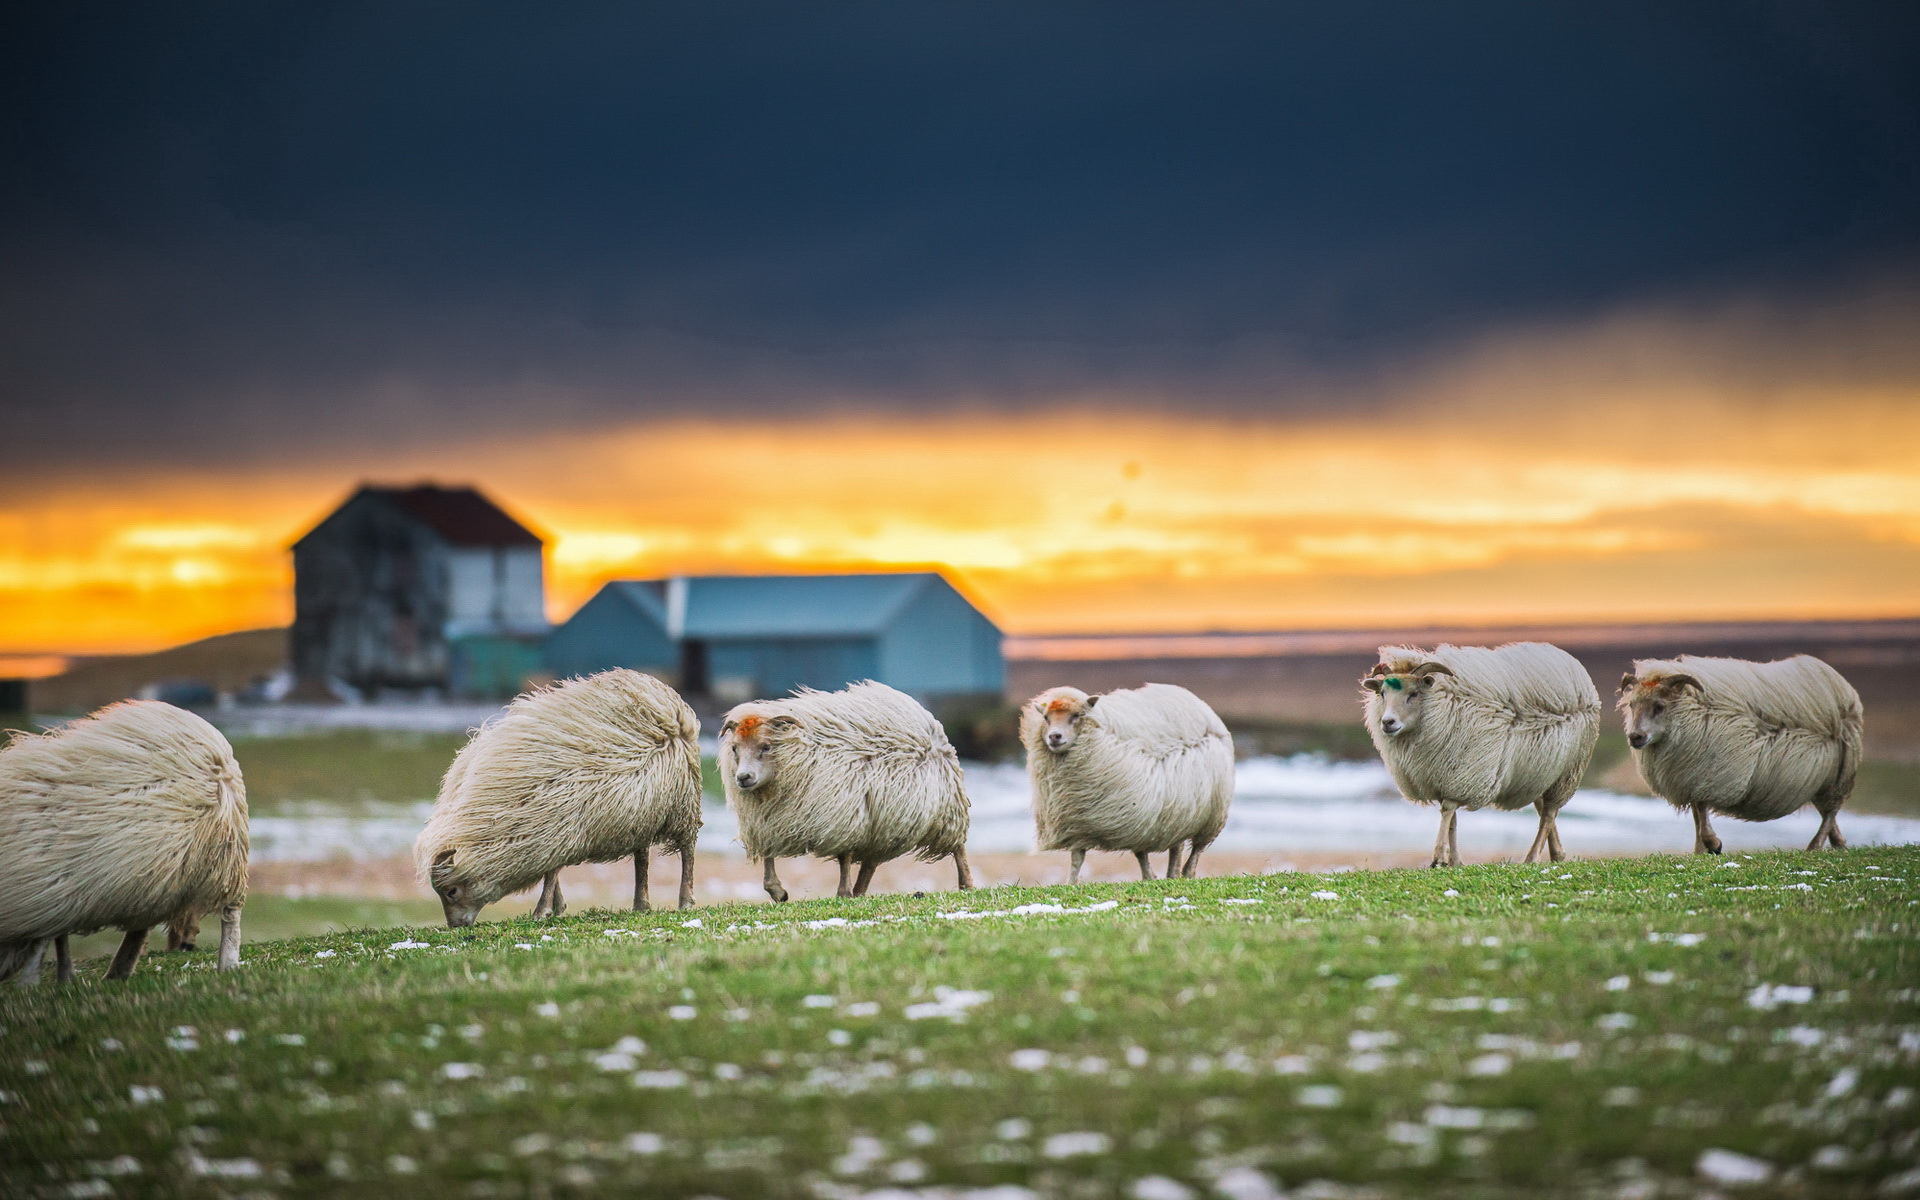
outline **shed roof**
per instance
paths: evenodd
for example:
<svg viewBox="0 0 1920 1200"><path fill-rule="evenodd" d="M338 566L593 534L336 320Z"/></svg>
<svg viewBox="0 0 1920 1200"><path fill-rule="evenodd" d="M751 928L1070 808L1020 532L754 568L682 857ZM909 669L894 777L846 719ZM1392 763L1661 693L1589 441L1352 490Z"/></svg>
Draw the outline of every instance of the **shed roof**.
<svg viewBox="0 0 1920 1200"><path fill-rule="evenodd" d="M700 639L770 637L848 637L880 634L921 589L943 578L936 572L762 576L697 576L685 578L685 606L681 636ZM610 583L637 607L664 625L670 624L672 583L662 580L635 580Z"/></svg>
<svg viewBox="0 0 1920 1200"><path fill-rule="evenodd" d="M442 487L429 482L405 487L362 485L342 508L364 498L387 503L419 521L452 546L469 548L519 546L540 547L544 541L474 488L467 486Z"/></svg>

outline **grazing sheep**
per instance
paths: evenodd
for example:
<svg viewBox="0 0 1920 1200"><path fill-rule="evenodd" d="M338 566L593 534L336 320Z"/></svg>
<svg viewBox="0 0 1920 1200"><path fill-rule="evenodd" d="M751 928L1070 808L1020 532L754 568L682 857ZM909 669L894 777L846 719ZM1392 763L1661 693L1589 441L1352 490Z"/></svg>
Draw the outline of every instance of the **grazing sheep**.
<svg viewBox="0 0 1920 1200"><path fill-rule="evenodd" d="M1148 852L1168 851L1167 878L1196 875L1199 854L1217 837L1226 820L1233 789L1234 757L1231 736L1211 707L1183 687L1151 684L1094 696L1067 686L1041 693L1022 708L1021 731L1033 786L1038 848L1071 851L1069 882L1078 883L1087 850L1132 850L1145 878L1153 878Z"/></svg>
<svg viewBox="0 0 1920 1200"><path fill-rule="evenodd" d="M218 966L229 970L239 966L240 914L247 888L248 814L242 775L225 737L202 717L159 701L117 703L48 735L20 735L0 755L0 898L0 981L20 973L31 981L50 942L56 950L60 980L73 978L67 937L110 927L126 931L106 978L126 979L144 950L149 929L182 913L223 912Z"/></svg>
<svg viewBox="0 0 1920 1200"><path fill-rule="evenodd" d="M1836 820L1854 785L1862 744L1862 705L1856 690L1833 668L1817 658L1802 656L1766 663L1723 658L1683 656L1672 660L1640 660L1621 681L1620 701L1630 745L1641 774L1653 791L1681 810L1691 810L1695 825L1695 852L1720 853L1721 843L1709 824L1709 811L1755 822L1777 819L1812 803L1823 818L1807 849L1846 846Z"/></svg>
<svg viewBox="0 0 1920 1200"><path fill-rule="evenodd" d="M503 714L475 732L448 769L428 823L416 841L415 856L422 873L441 899L449 927L471 926L484 906L538 882L544 884L535 916L564 912L557 871L568 865L634 857L634 910L649 908L648 871L652 847L663 844L681 855L679 908L693 904L695 839L702 823L698 722L693 711L667 684L631 670L617 669L521 695Z"/></svg>
<svg viewBox="0 0 1920 1200"><path fill-rule="evenodd" d="M806 854L837 860L840 870L838 896L865 896L877 865L910 853L927 862L952 855L962 890L973 887L965 846L970 814L958 758L939 722L911 696L867 680L831 694L804 688L787 698L739 704L726 715L720 734L720 767L728 802L734 807L748 856L764 860L764 883L770 898L783 903L789 896L776 875L776 858ZM858 861L858 879L849 884L850 869Z"/></svg>
<svg viewBox="0 0 1920 1200"><path fill-rule="evenodd" d="M1539 829L1524 861L1537 862L1543 850L1556 862L1565 857L1557 829L1556 813L1573 794L1589 763L1598 735L1599 695L1586 670L1567 652L1546 643L1514 643L1495 648L1442 645L1430 652L1410 647L1381 647L1378 663L1365 679L1365 722L1376 747L1403 795L1412 801L1441 805L1441 825L1430 866L1458 865L1457 810L1491 807L1512 811L1533 804L1539 813Z"/></svg>

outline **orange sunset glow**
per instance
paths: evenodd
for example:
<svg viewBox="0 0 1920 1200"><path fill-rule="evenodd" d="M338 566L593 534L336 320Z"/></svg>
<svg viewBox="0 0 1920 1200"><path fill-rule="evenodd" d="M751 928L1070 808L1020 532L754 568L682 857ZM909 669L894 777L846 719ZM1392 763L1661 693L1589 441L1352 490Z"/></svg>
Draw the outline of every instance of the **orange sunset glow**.
<svg viewBox="0 0 1920 1200"><path fill-rule="evenodd" d="M224 631L282 624L291 618L289 542L361 479L472 481L548 537L550 615L561 620L606 579L686 572L798 571L934 563L950 569L1011 632L1229 629L1530 620L1909 615L1920 596L1920 421L1904 398L1862 393L1731 410L1710 394L1653 390L1567 395L1551 408L1481 398L1506 376L1487 367L1430 382L1375 416L1319 421L1144 414L1121 407L1044 414L656 422L538 438L448 443L439 449L272 471L69 481L0 508L0 650L17 653L138 651Z"/></svg>

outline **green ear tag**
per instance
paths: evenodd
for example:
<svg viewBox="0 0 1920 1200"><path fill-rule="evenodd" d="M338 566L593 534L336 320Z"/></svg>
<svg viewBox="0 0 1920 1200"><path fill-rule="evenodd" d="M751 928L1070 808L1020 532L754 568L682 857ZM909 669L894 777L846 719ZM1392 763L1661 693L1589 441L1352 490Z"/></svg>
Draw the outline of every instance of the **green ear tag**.
<svg viewBox="0 0 1920 1200"><path fill-rule="evenodd" d="M1386 676L1383 681L1385 686L1394 690L1403 690L1403 681L1397 676Z"/></svg>

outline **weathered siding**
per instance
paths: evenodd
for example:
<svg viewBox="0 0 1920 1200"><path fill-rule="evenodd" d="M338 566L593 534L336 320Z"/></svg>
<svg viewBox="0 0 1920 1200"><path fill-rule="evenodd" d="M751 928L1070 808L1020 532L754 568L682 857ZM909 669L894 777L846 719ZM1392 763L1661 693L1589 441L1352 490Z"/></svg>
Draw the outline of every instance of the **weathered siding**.
<svg viewBox="0 0 1920 1200"><path fill-rule="evenodd" d="M448 615L447 549L430 531L377 500L357 495L294 546L296 614L289 641L296 676L304 680L338 679L368 694L388 689L414 690L447 686L449 662L445 631Z"/></svg>
<svg viewBox="0 0 1920 1200"><path fill-rule="evenodd" d="M782 696L802 686L824 691L837 690L859 680L881 677L880 659L876 638L770 638L708 641L709 677L716 695L739 695L741 699Z"/></svg>
<svg viewBox="0 0 1920 1200"><path fill-rule="evenodd" d="M457 638L477 635L534 634L545 632L543 559L538 547L483 547L450 549L447 556L449 575L449 612L446 636Z"/></svg>

